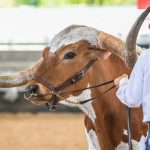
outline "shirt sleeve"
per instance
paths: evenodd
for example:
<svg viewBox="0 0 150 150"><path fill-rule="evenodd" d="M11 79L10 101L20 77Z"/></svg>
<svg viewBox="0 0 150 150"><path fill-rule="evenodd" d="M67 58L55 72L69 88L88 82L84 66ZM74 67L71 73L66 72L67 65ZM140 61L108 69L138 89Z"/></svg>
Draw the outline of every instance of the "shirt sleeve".
<svg viewBox="0 0 150 150"><path fill-rule="evenodd" d="M139 57L134 67L129 80L127 79L129 78L124 78L120 80L119 85L119 87L116 94L119 99L121 102L129 107L139 107L141 105L143 97L143 67L142 62L143 58L141 56L141 58Z"/></svg>

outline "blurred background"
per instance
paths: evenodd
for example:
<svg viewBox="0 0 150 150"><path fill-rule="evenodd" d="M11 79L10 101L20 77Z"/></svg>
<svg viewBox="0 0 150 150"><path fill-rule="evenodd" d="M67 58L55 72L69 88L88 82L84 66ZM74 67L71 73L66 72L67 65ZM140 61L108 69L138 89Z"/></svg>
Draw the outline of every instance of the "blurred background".
<svg viewBox="0 0 150 150"><path fill-rule="evenodd" d="M75 24L85 25L93 27L105 32L112 34L124 40L133 23L139 15L146 7L150 5L150 0L0 0L0 75L8 74L25 68L32 64L41 57L42 50L59 31L70 25ZM24 87L18 87L20 88L4 89L0 89L0 150L58 150L63 147L66 150L87 150L87 144L84 132L84 115L78 108L71 108L60 105L55 113L50 112L43 106L36 106L24 100L23 95L23 91ZM148 28L150 21L150 16L148 16L145 21L141 29L138 39L137 44L144 48L150 48L150 32Z"/></svg>

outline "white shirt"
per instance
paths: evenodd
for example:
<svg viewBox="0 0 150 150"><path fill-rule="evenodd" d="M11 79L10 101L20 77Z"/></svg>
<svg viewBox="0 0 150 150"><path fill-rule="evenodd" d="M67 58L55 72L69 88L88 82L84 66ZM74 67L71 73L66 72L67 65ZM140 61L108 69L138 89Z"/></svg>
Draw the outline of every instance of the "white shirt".
<svg viewBox="0 0 150 150"><path fill-rule="evenodd" d="M126 78L121 79L119 83L119 88L116 94L120 101L129 107L140 107L142 104L143 110L143 115L144 113L143 122L145 122L150 121L150 49L146 50L139 56L139 57L134 67L129 80Z"/></svg>

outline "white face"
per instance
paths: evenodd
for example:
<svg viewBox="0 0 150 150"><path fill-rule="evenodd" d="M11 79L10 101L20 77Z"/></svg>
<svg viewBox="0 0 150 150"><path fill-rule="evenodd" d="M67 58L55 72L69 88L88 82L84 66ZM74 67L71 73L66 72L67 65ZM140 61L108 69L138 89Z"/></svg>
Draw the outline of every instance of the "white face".
<svg viewBox="0 0 150 150"><path fill-rule="evenodd" d="M98 43L98 30L97 30L93 28L84 26L73 25L71 26L70 26L65 29L59 33L54 37L50 43L50 46L49 44L52 53L53 52L54 52L62 46L70 44L77 42L81 40L85 40L89 42L91 45L95 45L95 47Z"/></svg>

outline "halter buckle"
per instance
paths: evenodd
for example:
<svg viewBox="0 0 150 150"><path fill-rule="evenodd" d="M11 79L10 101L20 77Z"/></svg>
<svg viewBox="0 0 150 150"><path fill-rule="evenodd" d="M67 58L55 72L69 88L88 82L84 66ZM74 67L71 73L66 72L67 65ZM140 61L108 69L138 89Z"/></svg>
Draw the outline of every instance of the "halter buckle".
<svg viewBox="0 0 150 150"><path fill-rule="evenodd" d="M84 77L85 74L83 69L82 71L78 73L75 77L71 79L72 83L73 84Z"/></svg>

